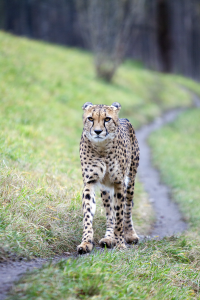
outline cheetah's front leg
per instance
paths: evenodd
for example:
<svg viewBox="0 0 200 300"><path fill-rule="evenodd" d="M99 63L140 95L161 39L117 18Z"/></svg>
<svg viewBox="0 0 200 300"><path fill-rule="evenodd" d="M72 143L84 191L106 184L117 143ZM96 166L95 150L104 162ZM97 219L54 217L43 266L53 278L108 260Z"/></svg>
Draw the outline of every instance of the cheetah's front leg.
<svg viewBox="0 0 200 300"><path fill-rule="evenodd" d="M87 183L84 188L83 192L82 201L84 218L83 219L83 227L84 225L83 233L82 242L77 248L78 253L80 254L84 254L90 252L93 248L93 230L92 226L93 218L95 212L96 206L95 199L94 184L90 183Z"/></svg>
<svg viewBox="0 0 200 300"><path fill-rule="evenodd" d="M101 190L101 195L104 207L105 207L106 215L106 230L105 237L100 240L99 243L101 247L113 248L112 247L116 244L114 236L114 219L112 203L112 197L109 191L103 190Z"/></svg>
<svg viewBox="0 0 200 300"><path fill-rule="evenodd" d="M116 245L117 248L122 249L126 248L124 237L123 222L123 218L125 202L125 197L124 185L121 183L117 184L115 184L114 204L115 218L114 237L115 237Z"/></svg>

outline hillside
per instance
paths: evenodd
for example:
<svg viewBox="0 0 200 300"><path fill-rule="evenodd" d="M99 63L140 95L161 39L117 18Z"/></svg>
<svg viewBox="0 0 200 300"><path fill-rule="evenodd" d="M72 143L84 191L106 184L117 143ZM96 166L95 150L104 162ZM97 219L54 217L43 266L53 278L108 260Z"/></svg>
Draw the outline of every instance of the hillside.
<svg viewBox="0 0 200 300"><path fill-rule="evenodd" d="M68 251L74 251L81 240L82 228L82 216L81 205L82 183L79 159L79 142L82 129L82 104L87 101L110 104L116 100L122 104L121 117L129 118L136 129L147 123L165 111L175 107L191 107L193 94L200 95L199 84L181 77L161 74L146 70L134 62L128 61L120 68L112 84L108 84L95 78L92 66L92 58L90 54L76 49L69 49L16 37L0 32L0 100L1 104L0 117L0 151L1 155L0 174L1 181L0 194L0 260L5 260L15 253L19 257L48 257ZM157 167L161 170L162 176L172 189L172 196L180 204L184 217L190 222L190 230L182 236L147 241L124 251L104 251L101 255L94 251L91 255L47 265L22 279L13 289L10 299L153 299L199 299L199 281L200 261L198 224L200 219L198 170L199 162L199 111L191 109L180 116L178 120L153 134L149 141L154 151L153 157ZM133 216L137 230L141 235L149 232L153 220L153 212L147 196L141 183L137 182ZM96 244L104 232L105 228L105 217L99 200L94 224Z"/></svg>
<svg viewBox="0 0 200 300"><path fill-rule="evenodd" d="M183 85L198 91L198 85L180 77L164 75L146 70L132 61L127 61L120 69L112 84L108 84L95 78L92 65L92 58L90 54L76 49L69 49L16 37L0 32L0 83L1 99L0 122L1 126L0 137L1 164L0 168L1 180L1 193L0 230L2 250L16 251L21 255L31 256L35 255L46 256L74 250L81 239L82 229L81 195L82 185L79 158L79 144L82 128L82 104L86 102L110 104L117 100L122 106L121 117L129 118L135 128L147 123L164 111L174 107L191 105L191 94L180 86ZM134 211L134 217L139 233L148 233L152 219L152 210L141 184L137 183L136 194L136 207ZM101 226L104 215L99 202L95 222L95 241L97 242L102 235L105 228ZM142 213L141 207L145 208Z"/></svg>

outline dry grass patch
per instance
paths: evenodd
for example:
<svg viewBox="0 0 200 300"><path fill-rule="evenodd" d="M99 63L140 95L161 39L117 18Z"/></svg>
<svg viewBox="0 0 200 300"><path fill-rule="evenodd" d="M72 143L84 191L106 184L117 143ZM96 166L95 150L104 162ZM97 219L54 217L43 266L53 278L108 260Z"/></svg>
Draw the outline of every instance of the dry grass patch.
<svg viewBox="0 0 200 300"><path fill-rule="evenodd" d="M74 250L74 246L80 240L82 228L81 219L81 206L80 185L75 184L66 176L57 176L50 174L42 174L31 172L20 172L16 169L11 169L9 167L1 169L1 182L0 197L2 206L1 211L1 233L2 243L13 250L16 250L26 255L40 255L45 256L66 251L70 251ZM7 235L3 234L6 229Z"/></svg>
<svg viewBox="0 0 200 300"><path fill-rule="evenodd" d="M16 164L15 168L6 166L4 162L0 169L0 199L1 207L0 214L1 222L0 226L1 244L10 251L16 251L19 255L32 256L45 256L75 251L77 246L81 240L82 234L82 202L81 198L82 192L82 181L80 180L75 182L64 174L56 176L52 174L27 171L20 172ZM133 218L140 234L148 233L149 227L151 223L150 205L148 203L148 198L139 186L136 191L136 206L133 212ZM97 199L97 209L94 220L95 240L96 245L103 236L106 226L105 212L100 198ZM148 219L150 223L143 222Z"/></svg>

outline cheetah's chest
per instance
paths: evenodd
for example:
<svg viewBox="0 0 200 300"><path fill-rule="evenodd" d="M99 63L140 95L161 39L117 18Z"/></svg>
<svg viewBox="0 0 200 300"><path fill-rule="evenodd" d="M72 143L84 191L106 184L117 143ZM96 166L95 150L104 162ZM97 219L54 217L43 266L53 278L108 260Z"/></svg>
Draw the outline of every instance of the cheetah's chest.
<svg viewBox="0 0 200 300"><path fill-rule="evenodd" d="M103 185L108 186L110 187L114 185L114 182L119 181L122 175L121 170L120 170L118 161L110 161L106 160L106 172L104 177L101 182Z"/></svg>
<svg viewBox="0 0 200 300"><path fill-rule="evenodd" d="M102 160L105 164L106 166L106 170L104 178L101 181L102 184L106 186L112 187L116 182L123 181L123 178L127 175L126 172L126 156L127 155L119 156L119 148L112 148L111 151L113 153L109 153L109 155Z"/></svg>
<svg viewBox="0 0 200 300"><path fill-rule="evenodd" d="M105 167L105 171L104 176L100 178L100 183L106 186L111 187L114 185L114 182L119 181L122 175L122 171L119 160L118 159L118 146L117 141L113 141L109 144L107 144L105 148L95 147L96 152L97 156L95 155L97 159L99 162L100 169L101 171L102 163ZM95 157L92 158L95 159Z"/></svg>

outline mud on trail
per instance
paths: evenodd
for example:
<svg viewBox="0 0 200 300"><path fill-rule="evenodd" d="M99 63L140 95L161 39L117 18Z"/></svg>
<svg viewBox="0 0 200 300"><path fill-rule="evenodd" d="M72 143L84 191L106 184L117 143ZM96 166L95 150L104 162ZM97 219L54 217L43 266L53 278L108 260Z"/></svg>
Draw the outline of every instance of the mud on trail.
<svg viewBox="0 0 200 300"><path fill-rule="evenodd" d="M139 180L144 184L144 187L148 194L154 208L156 216L156 221L151 233L152 238L153 237L157 236L161 238L171 235L180 233L186 230L188 226L187 225L182 218L177 205L171 201L169 188L165 185L161 183L159 172L152 166L151 159L151 150L147 143L147 139L152 132L171 122L173 122L184 109L174 109L164 114L159 118L155 119L152 123L144 126L136 132L137 138L138 138L141 155L140 164L138 171ZM44 259L36 259L29 261L11 261L0 263L0 300L4 300L7 294L14 284L14 282L19 280L23 274L36 268L41 268L46 263L51 261L56 262L63 258L67 259L68 256L63 255L50 260ZM197 96L193 94L194 104L195 107L200 107L200 102ZM76 257L75 253L70 256Z"/></svg>

